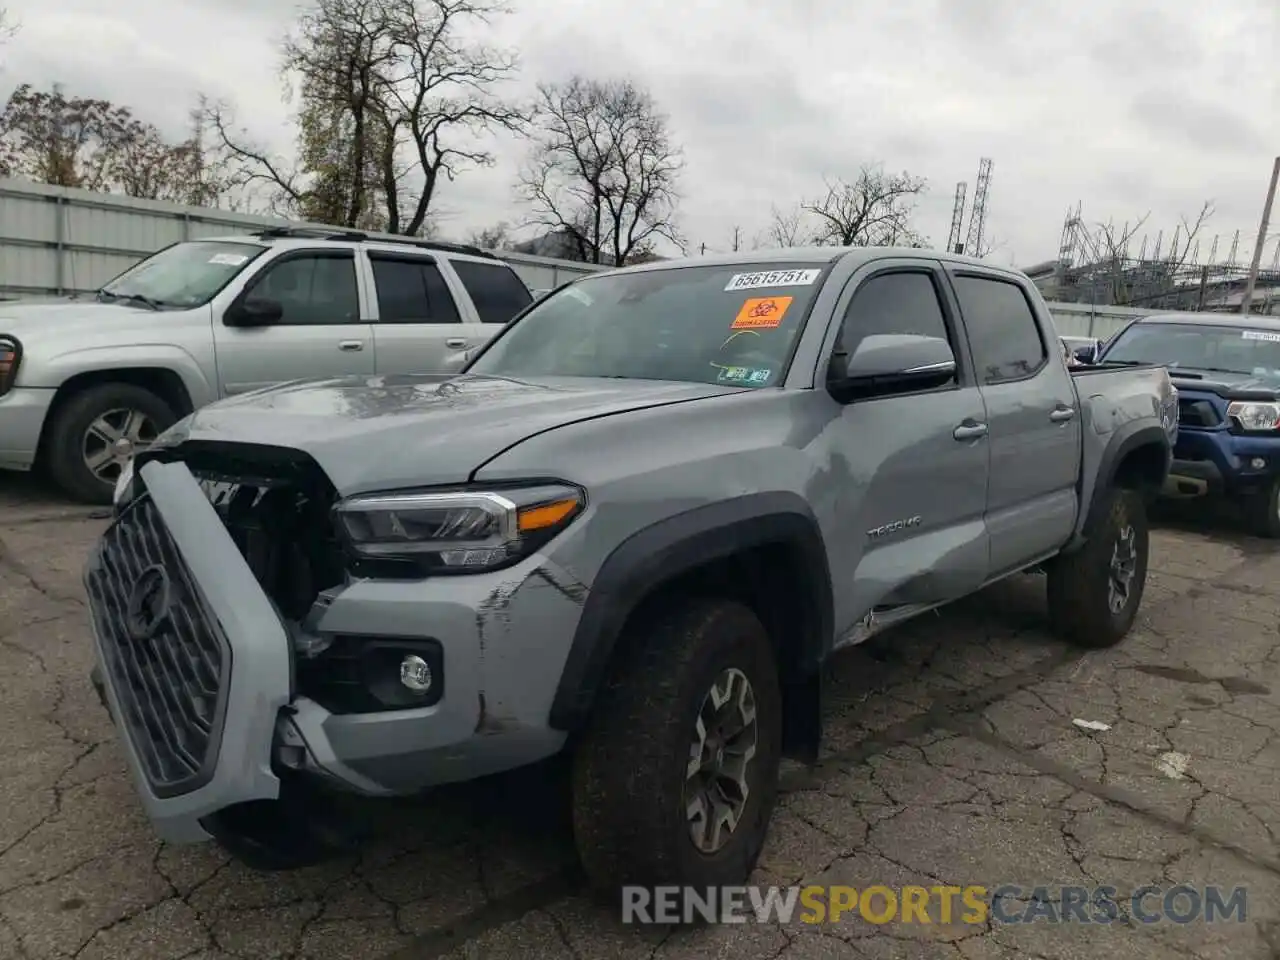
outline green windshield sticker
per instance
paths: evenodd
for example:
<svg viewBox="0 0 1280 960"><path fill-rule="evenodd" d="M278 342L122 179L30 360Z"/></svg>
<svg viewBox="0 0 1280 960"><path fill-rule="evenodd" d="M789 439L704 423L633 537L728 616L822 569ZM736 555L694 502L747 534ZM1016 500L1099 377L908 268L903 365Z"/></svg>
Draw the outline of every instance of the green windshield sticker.
<svg viewBox="0 0 1280 960"><path fill-rule="evenodd" d="M721 366L717 379L721 382L741 383L753 385L765 385L772 376L772 370L765 368L755 368L736 366Z"/></svg>

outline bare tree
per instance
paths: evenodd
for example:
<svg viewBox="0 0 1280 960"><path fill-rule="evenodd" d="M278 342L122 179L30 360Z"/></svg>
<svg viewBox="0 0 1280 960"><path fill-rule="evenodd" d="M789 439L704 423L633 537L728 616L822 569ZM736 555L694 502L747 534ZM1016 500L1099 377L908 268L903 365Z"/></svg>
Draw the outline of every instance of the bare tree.
<svg viewBox="0 0 1280 960"><path fill-rule="evenodd" d="M562 84L540 84L534 117L541 130L519 182L522 194L534 207L534 222L559 233L582 262L624 264L652 254L660 238L683 245L675 224L678 178L684 167L682 152L672 141L666 121L648 92L625 80L601 82L576 76Z"/></svg>
<svg viewBox="0 0 1280 960"><path fill-rule="evenodd" d="M1082 252L1091 264L1090 275L1096 283L1101 282L1105 289L1092 288L1091 298L1097 300L1101 294L1110 303L1118 305L1129 304L1170 292L1176 286L1196 247L1202 230L1214 213L1213 201L1205 201L1194 219L1181 214L1168 248L1151 251L1148 258L1146 249L1132 250L1137 234L1149 218L1150 213L1118 227L1113 220L1098 223L1083 236L1085 248Z"/></svg>
<svg viewBox="0 0 1280 960"><path fill-rule="evenodd" d="M817 220L818 226L814 240L819 245L854 246L921 246L925 240L910 226L915 201L926 189L926 180L907 173L887 173L880 165L862 167L852 180L836 179L827 181L825 194L819 199L802 204L802 209Z"/></svg>
<svg viewBox="0 0 1280 960"><path fill-rule="evenodd" d="M742 249L743 241L743 231L741 225L733 225L731 235L731 243L730 248L732 252L738 252Z"/></svg>
<svg viewBox="0 0 1280 960"><path fill-rule="evenodd" d="M223 148L240 166L240 181L247 186L267 186L276 212L323 222L420 236L427 227L441 181L453 179L464 167L489 166L495 161L489 150L477 145L478 135L498 129L521 130L526 114L495 96L497 87L516 73L515 55L465 40L465 35L507 9L497 0L319 0L303 16L282 49L282 71L296 90L298 161L290 163L255 145L243 131L235 130L225 105L213 110L210 120Z"/></svg>
<svg viewBox="0 0 1280 960"><path fill-rule="evenodd" d="M509 225L505 222L500 222L485 228L473 231L468 236L467 243L486 250L511 250L512 242Z"/></svg>
<svg viewBox="0 0 1280 960"><path fill-rule="evenodd" d="M805 228L805 211L799 206L782 209L775 205L771 210L771 218L763 238L763 246L777 248L785 248L801 246L809 242Z"/></svg>

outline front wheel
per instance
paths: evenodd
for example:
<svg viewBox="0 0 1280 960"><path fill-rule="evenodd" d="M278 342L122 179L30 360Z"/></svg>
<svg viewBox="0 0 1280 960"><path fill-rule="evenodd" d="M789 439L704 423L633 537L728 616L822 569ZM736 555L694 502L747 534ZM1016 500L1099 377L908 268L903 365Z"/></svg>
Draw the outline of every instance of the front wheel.
<svg viewBox="0 0 1280 960"><path fill-rule="evenodd" d="M1245 505L1245 515L1249 530L1253 534L1270 539L1280 539L1280 477L1276 477L1267 487L1251 496Z"/></svg>
<svg viewBox="0 0 1280 960"><path fill-rule="evenodd" d="M628 653L606 687L573 761L573 817L576 846L589 881L598 891L612 893L623 885L712 887L744 883L758 861L776 799L781 745L781 696L773 650L764 627L750 609L730 601L694 600L635 626L623 640Z"/></svg>
<svg viewBox="0 0 1280 960"><path fill-rule="evenodd" d="M1149 552L1149 529L1144 497L1139 490L1113 488L1105 493L1102 517L1084 545L1077 551L1057 557L1049 566L1047 583L1049 616L1054 630L1080 646L1098 648L1112 647L1126 636L1133 624L1144 592Z"/></svg>
<svg viewBox="0 0 1280 960"><path fill-rule="evenodd" d="M57 485L76 499L90 504L110 504L120 472L134 454L145 448L177 419L172 409L164 400L142 387L127 383L104 383L85 389L59 404L48 429L47 460L50 474Z"/></svg>

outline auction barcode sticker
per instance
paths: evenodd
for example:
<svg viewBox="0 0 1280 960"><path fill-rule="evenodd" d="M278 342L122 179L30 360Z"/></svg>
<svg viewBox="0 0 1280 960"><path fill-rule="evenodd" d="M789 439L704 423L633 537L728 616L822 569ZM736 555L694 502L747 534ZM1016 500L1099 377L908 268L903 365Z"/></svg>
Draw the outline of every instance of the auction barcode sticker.
<svg viewBox="0 0 1280 960"><path fill-rule="evenodd" d="M773 287L800 286L812 285L821 273L819 269L794 269L786 270L739 274L732 275L724 290L729 291Z"/></svg>
<svg viewBox="0 0 1280 960"><path fill-rule="evenodd" d="M1280 332L1273 332L1253 330L1244 330L1242 333L1242 339L1257 340L1271 342L1280 342Z"/></svg>

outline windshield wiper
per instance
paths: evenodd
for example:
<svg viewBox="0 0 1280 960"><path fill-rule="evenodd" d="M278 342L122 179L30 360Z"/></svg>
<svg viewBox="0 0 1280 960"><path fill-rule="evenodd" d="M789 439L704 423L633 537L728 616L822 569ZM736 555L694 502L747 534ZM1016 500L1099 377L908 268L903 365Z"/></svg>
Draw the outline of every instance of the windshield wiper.
<svg viewBox="0 0 1280 960"><path fill-rule="evenodd" d="M98 300L109 298L110 302L124 302L141 304L152 310L158 310L162 307L160 302L141 294L127 294L115 293L108 291L104 288L97 291Z"/></svg>

